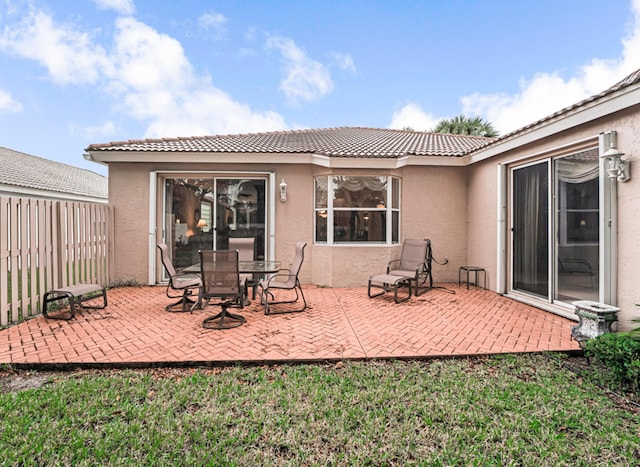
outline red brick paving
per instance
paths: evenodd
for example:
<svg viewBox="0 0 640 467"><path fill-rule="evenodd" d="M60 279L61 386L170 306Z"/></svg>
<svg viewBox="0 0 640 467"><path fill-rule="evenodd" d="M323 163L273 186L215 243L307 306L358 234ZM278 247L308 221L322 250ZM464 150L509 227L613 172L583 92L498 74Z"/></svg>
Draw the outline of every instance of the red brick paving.
<svg viewBox="0 0 640 467"><path fill-rule="evenodd" d="M168 313L164 308L171 300L164 296L164 287L127 287L108 290L108 307L102 310L80 310L72 321L59 321L38 317L0 331L0 363L34 367L110 365L124 366L226 364L236 362L260 363L379 358L424 358L442 356L580 350L570 333L574 322L482 289L445 284L446 289L432 289L404 303L394 304L391 294L369 299L365 288L320 288L309 286L304 288L309 308L302 313L265 316L257 300L240 312L248 320L242 327L223 331L203 329L202 319L220 310L213 306L192 313Z"/></svg>

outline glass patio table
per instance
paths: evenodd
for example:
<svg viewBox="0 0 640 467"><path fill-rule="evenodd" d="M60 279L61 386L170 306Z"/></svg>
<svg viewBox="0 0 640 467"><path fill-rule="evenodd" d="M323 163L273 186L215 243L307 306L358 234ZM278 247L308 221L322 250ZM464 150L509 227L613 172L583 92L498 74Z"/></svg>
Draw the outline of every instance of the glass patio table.
<svg viewBox="0 0 640 467"><path fill-rule="evenodd" d="M264 278L268 274L277 273L281 267L281 261L265 261L255 260L253 261L238 261L239 271L240 274L252 274L253 278L252 283L252 300L255 299L257 285L260 279ZM200 273L200 264L196 263L183 269L182 272L195 273Z"/></svg>

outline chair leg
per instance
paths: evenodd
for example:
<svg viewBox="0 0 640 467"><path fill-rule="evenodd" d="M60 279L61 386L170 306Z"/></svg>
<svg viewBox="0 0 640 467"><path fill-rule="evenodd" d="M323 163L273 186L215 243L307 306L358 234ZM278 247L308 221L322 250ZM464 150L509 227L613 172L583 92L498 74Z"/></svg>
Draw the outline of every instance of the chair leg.
<svg viewBox="0 0 640 467"><path fill-rule="evenodd" d="M269 295L274 298L273 294L268 289L264 290L264 301L261 293L261 303L263 303L265 307L265 315L273 314L277 314L292 313L301 312L305 310L307 306L303 291L300 283L297 283L293 289L277 289L280 290L294 290L296 294L295 299L291 300L269 301L268 296ZM301 297L303 304L302 308L277 310L275 311L272 309L272 305L290 304L297 303Z"/></svg>
<svg viewBox="0 0 640 467"><path fill-rule="evenodd" d="M184 289L183 293L178 301L165 307L165 310L169 312L181 312L192 311L197 302L189 297L193 294L192 293L191 289ZM169 288L167 288L166 293L167 297L172 298L177 298L177 295L171 295L169 292ZM180 308L176 309L177 306L180 306Z"/></svg>
<svg viewBox="0 0 640 467"><path fill-rule="evenodd" d="M222 310L217 314L203 320L202 325L205 329L212 329L219 330L235 328L240 326L246 322L246 319L242 316L228 312L228 308L233 304L233 300L227 301L216 304L222 307Z"/></svg>

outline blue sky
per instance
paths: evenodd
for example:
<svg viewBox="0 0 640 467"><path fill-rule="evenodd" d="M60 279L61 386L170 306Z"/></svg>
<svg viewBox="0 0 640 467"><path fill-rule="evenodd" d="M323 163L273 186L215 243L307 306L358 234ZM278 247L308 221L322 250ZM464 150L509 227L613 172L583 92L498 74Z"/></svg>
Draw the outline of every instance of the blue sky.
<svg viewBox="0 0 640 467"><path fill-rule="evenodd" d="M476 114L490 121L504 134L604 90L640 66L640 0L538 0L533 3L509 0L270 1L230 0L0 0L0 146L107 174L106 169L81 157L88 144L133 139L345 126L430 130L441 118Z"/></svg>

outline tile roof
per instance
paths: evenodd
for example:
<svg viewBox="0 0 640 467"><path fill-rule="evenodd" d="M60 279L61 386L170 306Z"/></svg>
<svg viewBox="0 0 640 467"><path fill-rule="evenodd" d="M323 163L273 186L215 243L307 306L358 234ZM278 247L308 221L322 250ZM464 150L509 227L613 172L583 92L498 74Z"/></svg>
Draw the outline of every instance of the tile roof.
<svg viewBox="0 0 640 467"><path fill-rule="evenodd" d="M227 153L307 153L338 157L396 158L408 155L425 156L463 156L514 137L532 128L552 120L630 86L640 83L640 68L601 93L592 96L523 127L497 138L492 138L399 130L355 127L344 127L245 134L134 140L90 145L85 151L102 152L116 151L151 152L194 152Z"/></svg>
<svg viewBox="0 0 640 467"><path fill-rule="evenodd" d="M106 177L87 170L19 152L0 146L0 184L89 197L108 199L108 181Z"/></svg>
<svg viewBox="0 0 640 467"><path fill-rule="evenodd" d="M400 130L353 127L338 127L336 128L314 129L245 134L136 140L91 145L85 150L90 151L196 152L241 153L307 153L338 157L396 158L409 155L424 156L460 156L490 142L493 138Z"/></svg>

